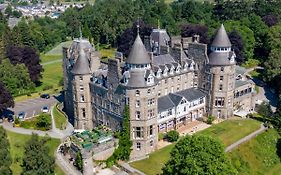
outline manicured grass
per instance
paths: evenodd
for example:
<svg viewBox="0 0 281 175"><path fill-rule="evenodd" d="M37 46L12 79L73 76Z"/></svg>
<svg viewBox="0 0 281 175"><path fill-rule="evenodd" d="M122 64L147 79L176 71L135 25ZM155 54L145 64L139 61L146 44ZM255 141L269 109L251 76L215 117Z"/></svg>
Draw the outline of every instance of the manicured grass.
<svg viewBox="0 0 281 175"><path fill-rule="evenodd" d="M218 138L227 146L235 142L249 134L260 128L260 122L252 119L246 119L240 120L242 119L239 119L235 120L227 120L221 123L217 124L198 133L198 134L209 135L209 136Z"/></svg>
<svg viewBox="0 0 281 175"><path fill-rule="evenodd" d="M61 129L65 129L67 122L67 117L58 109L58 105L56 105L55 107L54 105L53 113L55 122L56 128Z"/></svg>
<svg viewBox="0 0 281 175"><path fill-rule="evenodd" d="M240 175L280 175L281 169L280 157L277 154L277 147L276 147L278 140L280 137L274 129L271 129L259 135L255 138L247 142L242 144L237 148L228 154L231 159L232 163L238 171ZM280 145L280 139L279 142Z"/></svg>
<svg viewBox="0 0 281 175"><path fill-rule="evenodd" d="M55 62L57 63L48 64L43 66L44 70L44 71L42 74L42 78L41 80L42 84L35 89L35 93L34 93L29 96L26 95L17 97L16 96L15 101L21 101L26 100L31 98L35 98L41 96L39 95L45 93L49 93L51 94L59 92L61 90L62 86L59 85L60 81L63 77L62 68L62 62Z"/></svg>
<svg viewBox="0 0 281 175"><path fill-rule="evenodd" d="M22 158L24 154L24 149L25 143L29 140L31 136L29 135L25 135L7 131L7 133L11 148L11 155L13 159L13 162L11 168L13 172L13 175L20 175L22 167L21 169L21 166ZM47 141L47 144L49 148L49 154L53 156L55 151L60 143L60 140L58 139L51 139ZM61 169L57 166L56 166L55 170L56 174L62 175L64 174Z"/></svg>
<svg viewBox="0 0 281 175"><path fill-rule="evenodd" d="M20 127L27 129L33 129L37 130L46 131L50 129L51 129L51 118L50 114L45 113L41 113L41 114L30 119L26 119L26 120L20 122ZM37 125L38 121L42 120L42 118L41 118L42 116L44 121L49 123L49 125L45 127L38 127Z"/></svg>
<svg viewBox="0 0 281 175"><path fill-rule="evenodd" d="M210 135L209 136L221 139L222 141L225 145L229 145L258 129L260 128L260 122L250 119L239 119L235 120L228 120L212 126L196 134ZM136 168L148 175L162 174L161 173L161 169L165 163L166 163L169 158L169 154L172 149L174 144L172 144L157 151L151 154L148 159L146 159L134 162L130 164L131 166Z"/></svg>
<svg viewBox="0 0 281 175"><path fill-rule="evenodd" d="M146 159L130 163L131 166L137 169L138 169L148 175L152 175L161 174L161 169L168 160L170 156L170 153L172 149L174 146L174 144L170 145L169 145L161 149L154 152L155 153L150 154L148 159Z"/></svg>
<svg viewBox="0 0 281 175"><path fill-rule="evenodd" d="M59 44L51 50L50 51L45 54L47 55L62 55L62 47L69 47L72 43L74 41L65 41L67 42L63 42Z"/></svg>

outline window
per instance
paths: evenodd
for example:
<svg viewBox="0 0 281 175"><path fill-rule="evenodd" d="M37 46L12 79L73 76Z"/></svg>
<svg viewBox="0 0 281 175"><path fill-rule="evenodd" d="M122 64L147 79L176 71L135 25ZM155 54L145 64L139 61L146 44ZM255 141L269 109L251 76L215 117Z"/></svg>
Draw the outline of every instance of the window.
<svg viewBox="0 0 281 175"><path fill-rule="evenodd" d="M149 111L148 109L148 117L147 115L148 119L155 117L153 116L155 116L154 111L154 109L150 109Z"/></svg>
<svg viewBox="0 0 281 175"><path fill-rule="evenodd" d="M136 92L136 96L139 96L140 95L140 91L138 90L136 90L135 94Z"/></svg>
<svg viewBox="0 0 281 175"><path fill-rule="evenodd" d="M221 67L221 72L225 71L224 70L224 67Z"/></svg>
<svg viewBox="0 0 281 175"><path fill-rule="evenodd" d="M81 76L79 76L79 80L82 81L83 79L83 77Z"/></svg>
<svg viewBox="0 0 281 175"><path fill-rule="evenodd" d="M223 85L221 83L219 86L219 91L222 91L223 87Z"/></svg>
<svg viewBox="0 0 281 175"><path fill-rule="evenodd" d="M80 91L83 91L84 89L83 85L80 85L79 89L80 87Z"/></svg>
<svg viewBox="0 0 281 175"><path fill-rule="evenodd" d="M140 150L141 148L141 143L139 142L136 143L137 150Z"/></svg>
<svg viewBox="0 0 281 175"><path fill-rule="evenodd" d="M152 94L151 93L151 89L148 89L147 92L148 95Z"/></svg>
<svg viewBox="0 0 281 175"><path fill-rule="evenodd" d="M202 96L199 100L199 104L202 104L204 102L204 98Z"/></svg>
<svg viewBox="0 0 281 175"><path fill-rule="evenodd" d="M134 138L138 139L143 138L143 127L136 127L134 128L134 132L133 135L134 133Z"/></svg>
<svg viewBox="0 0 281 175"><path fill-rule="evenodd" d="M158 96L161 96L161 91L159 90L158 92Z"/></svg>
<svg viewBox="0 0 281 175"><path fill-rule="evenodd" d="M164 130L166 128L166 124L160 124L159 126L159 130Z"/></svg>
<svg viewBox="0 0 281 175"><path fill-rule="evenodd" d="M136 111L136 115L135 115L137 120L140 120L140 111Z"/></svg>
<svg viewBox="0 0 281 175"><path fill-rule="evenodd" d="M136 107L140 107L140 101L138 100L136 100Z"/></svg>
<svg viewBox="0 0 281 175"><path fill-rule="evenodd" d="M215 102L215 106L218 107L223 107L224 105L224 98L222 97L216 97Z"/></svg>
<svg viewBox="0 0 281 175"><path fill-rule="evenodd" d="M85 102L85 100L84 95L80 95L80 100L81 102Z"/></svg>
<svg viewBox="0 0 281 175"><path fill-rule="evenodd" d="M165 79L165 84L167 84L167 79Z"/></svg>
<svg viewBox="0 0 281 175"><path fill-rule="evenodd" d="M154 105L155 101L154 98L152 99L148 99L148 106L153 105Z"/></svg>
<svg viewBox="0 0 281 175"><path fill-rule="evenodd" d="M194 72L194 78L197 78L198 77L198 73L196 72Z"/></svg>
<svg viewBox="0 0 281 175"><path fill-rule="evenodd" d="M184 106L184 112L186 112L186 106Z"/></svg>
<svg viewBox="0 0 281 175"><path fill-rule="evenodd" d="M169 109L168 112L168 116L172 115L172 109Z"/></svg>
<svg viewBox="0 0 281 175"><path fill-rule="evenodd" d="M85 108L83 108L81 109L82 113L82 117L85 118L86 118L86 113Z"/></svg>
<svg viewBox="0 0 281 175"><path fill-rule="evenodd" d="M220 81L223 81L223 76L220 76Z"/></svg>
<svg viewBox="0 0 281 175"><path fill-rule="evenodd" d="M150 146L153 147L153 140L150 140Z"/></svg>
<svg viewBox="0 0 281 175"><path fill-rule="evenodd" d="M152 136L153 134L153 125L150 125L149 128L149 136Z"/></svg>
<svg viewBox="0 0 281 175"><path fill-rule="evenodd" d="M187 102L185 101L187 100L183 99L180 104L185 104Z"/></svg>

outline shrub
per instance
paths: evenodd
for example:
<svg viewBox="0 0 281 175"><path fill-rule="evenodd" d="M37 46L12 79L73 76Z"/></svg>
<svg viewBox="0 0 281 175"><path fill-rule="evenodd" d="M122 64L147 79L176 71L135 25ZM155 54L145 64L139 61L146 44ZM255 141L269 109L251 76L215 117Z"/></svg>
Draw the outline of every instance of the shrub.
<svg viewBox="0 0 281 175"><path fill-rule="evenodd" d="M177 141L179 137L179 133L175 130L171 130L173 131L169 131L166 135L166 139L170 142L176 142Z"/></svg>
<svg viewBox="0 0 281 175"><path fill-rule="evenodd" d="M49 114L45 114L43 113L39 115L36 119L36 126L41 129L44 130L49 130L51 127L51 119Z"/></svg>
<svg viewBox="0 0 281 175"><path fill-rule="evenodd" d="M213 116L208 116L206 123L208 124L212 124L215 119L215 117Z"/></svg>
<svg viewBox="0 0 281 175"><path fill-rule="evenodd" d="M53 88L53 85L47 85L43 87L43 91L48 90Z"/></svg>
<svg viewBox="0 0 281 175"><path fill-rule="evenodd" d="M159 133L158 135L158 139L159 141L164 139L165 135L164 133Z"/></svg>

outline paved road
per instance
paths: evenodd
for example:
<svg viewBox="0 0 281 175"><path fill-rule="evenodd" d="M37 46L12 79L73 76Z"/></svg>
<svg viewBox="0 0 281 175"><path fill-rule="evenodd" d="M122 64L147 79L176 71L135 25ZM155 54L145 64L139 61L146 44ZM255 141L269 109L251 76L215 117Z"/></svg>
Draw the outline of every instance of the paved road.
<svg viewBox="0 0 281 175"><path fill-rule="evenodd" d="M62 59L57 59L59 60L55 60L47 62L40 64L43 66L51 64L56 63L62 62Z"/></svg>
<svg viewBox="0 0 281 175"><path fill-rule="evenodd" d="M225 149L225 152L229 152L230 151L241 144L255 137L259 134L265 131L267 128L263 126L265 125L262 124L261 125L260 129L259 129L243 138L232 144Z"/></svg>
<svg viewBox="0 0 281 175"><path fill-rule="evenodd" d="M19 112L24 111L26 114L26 118L28 118L38 114L41 113L42 107L44 106L48 106L49 109L55 104L58 102L56 98L52 96L48 99L40 98L31 99L24 101L15 103L15 107L11 109L12 108L8 109L15 112L13 113L18 116Z"/></svg>

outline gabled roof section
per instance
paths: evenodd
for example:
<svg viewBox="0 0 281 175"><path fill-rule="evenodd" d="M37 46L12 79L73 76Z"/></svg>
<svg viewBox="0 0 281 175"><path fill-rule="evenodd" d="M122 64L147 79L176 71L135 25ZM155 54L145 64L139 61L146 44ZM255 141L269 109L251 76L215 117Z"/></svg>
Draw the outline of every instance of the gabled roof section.
<svg viewBox="0 0 281 175"><path fill-rule="evenodd" d="M170 98L176 106L180 103L183 97L179 95L171 93L169 95Z"/></svg>
<svg viewBox="0 0 281 175"><path fill-rule="evenodd" d="M158 101L158 112L162 112L175 107L175 105L171 99L170 100L169 95L168 95L158 98L157 103Z"/></svg>
<svg viewBox="0 0 281 175"><path fill-rule="evenodd" d="M222 24L220 28L219 28L211 45L213 47L231 47L231 43L228 36L223 24Z"/></svg>
<svg viewBox="0 0 281 175"><path fill-rule="evenodd" d="M74 64L72 71L73 74L80 75L89 74L91 73L89 63L89 61L87 57L83 48L80 48L79 55L75 63Z"/></svg>
<svg viewBox="0 0 281 175"><path fill-rule="evenodd" d="M150 57L147 52L143 43L139 35L140 34L138 34L131 49L128 57L126 61L126 63L133 64L149 64L151 62Z"/></svg>

